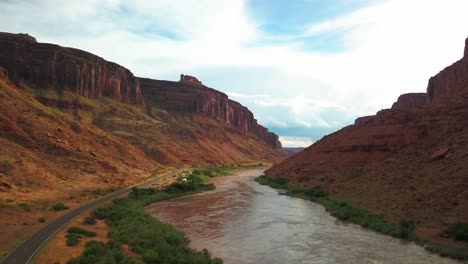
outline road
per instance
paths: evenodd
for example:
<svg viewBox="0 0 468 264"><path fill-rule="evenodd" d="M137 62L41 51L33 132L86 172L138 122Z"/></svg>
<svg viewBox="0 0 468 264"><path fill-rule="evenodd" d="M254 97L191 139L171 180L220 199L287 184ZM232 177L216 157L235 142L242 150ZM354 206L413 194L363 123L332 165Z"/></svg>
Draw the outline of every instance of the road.
<svg viewBox="0 0 468 264"><path fill-rule="evenodd" d="M115 192L71 211L51 222L25 240L5 257L5 258L0 261L0 264L26 264L30 262L32 258L39 250L54 234L76 217L89 210L97 206L112 200L128 193L131 191L131 187L126 189ZM174 174L174 171L145 182L135 186L141 188L148 187L159 182L170 174Z"/></svg>

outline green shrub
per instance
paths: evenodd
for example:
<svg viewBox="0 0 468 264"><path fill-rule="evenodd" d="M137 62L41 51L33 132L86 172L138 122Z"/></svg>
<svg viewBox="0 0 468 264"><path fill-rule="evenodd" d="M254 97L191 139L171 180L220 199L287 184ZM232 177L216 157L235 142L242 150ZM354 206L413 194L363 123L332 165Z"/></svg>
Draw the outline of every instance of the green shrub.
<svg viewBox="0 0 468 264"><path fill-rule="evenodd" d="M97 219L102 220L106 219L109 213L109 211L107 207L100 207L92 211L91 215L92 217Z"/></svg>
<svg viewBox="0 0 468 264"><path fill-rule="evenodd" d="M77 245L80 241L81 240L81 236L76 234L70 233L69 232L66 236L66 245L69 246L73 246Z"/></svg>
<svg viewBox="0 0 468 264"><path fill-rule="evenodd" d="M89 216L85 218L83 222L84 225L92 225L96 224L96 221L94 217L90 216Z"/></svg>
<svg viewBox="0 0 468 264"><path fill-rule="evenodd" d="M53 204L51 208L52 211L59 211L69 209L69 207L63 203L62 202L58 202L58 203Z"/></svg>
<svg viewBox="0 0 468 264"><path fill-rule="evenodd" d="M39 217L38 220L38 222L42 223L45 222L45 218L43 217Z"/></svg>
<svg viewBox="0 0 468 264"><path fill-rule="evenodd" d="M14 202L14 199L8 198L6 200L7 203L11 203Z"/></svg>
<svg viewBox="0 0 468 264"><path fill-rule="evenodd" d="M31 208L30 208L29 204L25 203L21 203L17 205L24 210L26 212L31 212Z"/></svg>
<svg viewBox="0 0 468 264"><path fill-rule="evenodd" d="M86 237L95 237L97 233L93 232L77 227L72 227L67 230L67 233L71 234L82 235Z"/></svg>
<svg viewBox="0 0 468 264"><path fill-rule="evenodd" d="M457 240L464 241L468 241L468 223L457 223L448 227L446 231L444 232L450 236L456 239Z"/></svg>
<svg viewBox="0 0 468 264"><path fill-rule="evenodd" d="M271 177L264 175L257 177L255 180L261 184L263 185L267 185L273 187L273 188L284 189L288 188L288 180L287 178L279 177Z"/></svg>

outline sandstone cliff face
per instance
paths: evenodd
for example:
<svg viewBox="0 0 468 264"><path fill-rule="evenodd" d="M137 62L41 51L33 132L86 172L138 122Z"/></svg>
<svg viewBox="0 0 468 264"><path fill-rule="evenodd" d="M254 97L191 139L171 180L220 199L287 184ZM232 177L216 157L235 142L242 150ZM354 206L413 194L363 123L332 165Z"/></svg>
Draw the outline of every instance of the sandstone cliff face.
<svg viewBox="0 0 468 264"><path fill-rule="evenodd" d="M276 149L281 148L281 144L278 139L277 135L269 131L264 127L258 124L252 113L245 107L239 103L229 99L227 95L213 89L200 85L194 86L179 82L162 81L149 79L139 78L145 100L150 104L172 111L192 113L196 113L211 118L229 125L239 131L246 133L252 133Z"/></svg>
<svg viewBox="0 0 468 264"><path fill-rule="evenodd" d="M423 107L427 102L427 94L425 93L408 93L399 96L397 102L396 102L392 105L392 109L411 109Z"/></svg>
<svg viewBox="0 0 468 264"><path fill-rule="evenodd" d="M450 66L446 68L436 75L430 78L429 81L427 90L428 98L429 102L435 101L441 98L448 97L452 96L464 89L468 89L468 37L465 41L464 57Z"/></svg>
<svg viewBox="0 0 468 264"><path fill-rule="evenodd" d="M358 118L355 123L323 138L301 152L272 167L266 173L273 176L281 176L290 178L293 184L309 186L320 186L331 192L334 197L345 200L358 207L363 207L375 212L389 214L396 218L405 217L418 221L418 235L428 240L449 243L442 235L447 225L457 222L468 222L468 194L465 189L468 178L468 118L468 88L465 84L468 79L466 57L462 60L449 67L431 79L428 90L429 103L425 105L423 94L401 96L392 109L381 110L376 115Z"/></svg>
<svg viewBox="0 0 468 264"><path fill-rule="evenodd" d="M123 102L131 104L142 105L143 101L141 95L140 84L129 70L117 64L113 63L87 52L71 48L66 48L51 44L39 43L31 36L23 34L0 33L0 66L4 67L9 73L10 79L17 85L21 87L25 85L35 89L43 89L70 90L76 92L76 94L90 98L100 98L104 96Z"/></svg>

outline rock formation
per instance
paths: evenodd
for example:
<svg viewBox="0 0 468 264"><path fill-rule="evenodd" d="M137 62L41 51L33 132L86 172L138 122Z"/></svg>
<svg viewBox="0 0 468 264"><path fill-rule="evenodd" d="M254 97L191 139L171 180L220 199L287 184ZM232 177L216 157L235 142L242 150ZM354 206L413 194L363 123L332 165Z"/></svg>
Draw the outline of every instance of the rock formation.
<svg viewBox="0 0 468 264"><path fill-rule="evenodd" d="M408 93L399 96L397 102L396 102L392 105L392 109L410 109L423 107L427 102L427 94L425 93Z"/></svg>
<svg viewBox="0 0 468 264"><path fill-rule="evenodd" d="M428 98L429 102L435 101L441 98L446 98L452 96L456 94L461 90L468 89L468 37L465 42L465 47L464 54L463 58L451 65L447 67L436 75L430 78L429 81L427 90Z"/></svg>
<svg viewBox="0 0 468 264"><path fill-rule="evenodd" d="M17 86L38 89L70 90L79 95L91 98L100 98L104 96L130 104L143 105L139 83L129 70L117 64L105 60L90 53L76 49L63 47L56 45L36 42L36 39L26 34L0 33L0 66L4 67L9 73L10 78Z"/></svg>
<svg viewBox="0 0 468 264"><path fill-rule="evenodd" d="M179 83L180 82L190 83L198 85L203 85L201 81L199 81L196 77L188 75L181 74L180 77Z"/></svg>
<svg viewBox="0 0 468 264"><path fill-rule="evenodd" d="M144 97L147 102L171 111L191 113L196 113L220 121L233 127L237 130L246 133L252 133L276 149L281 148L281 144L278 139L277 135L269 131L264 127L258 124L251 111L237 102L229 99L227 95L211 88L201 85L194 86L188 85L184 82L176 82L139 78L141 84Z"/></svg>

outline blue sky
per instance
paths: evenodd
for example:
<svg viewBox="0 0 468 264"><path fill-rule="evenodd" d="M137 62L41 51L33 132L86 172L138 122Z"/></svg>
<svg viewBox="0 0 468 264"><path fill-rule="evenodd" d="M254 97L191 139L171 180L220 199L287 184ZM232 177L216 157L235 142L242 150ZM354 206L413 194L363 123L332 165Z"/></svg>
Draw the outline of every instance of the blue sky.
<svg viewBox="0 0 468 264"><path fill-rule="evenodd" d="M352 123L356 117L372 114L381 109L389 107L401 93L426 91L427 79L462 56L464 40L468 34L467 0L219 0L93 0L71 1L49 0L0 0L0 19L9 23L0 23L0 31L29 33L42 42L50 42L83 49L125 66L138 76L160 79L177 80L180 73L197 76L206 85L222 91L251 109L260 123L277 133L285 146L307 146L325 135Z"/></svg>

